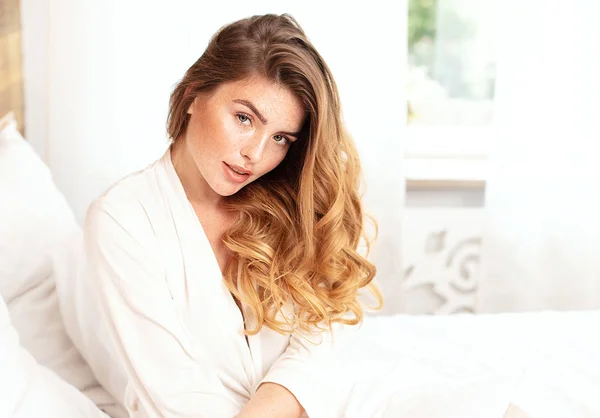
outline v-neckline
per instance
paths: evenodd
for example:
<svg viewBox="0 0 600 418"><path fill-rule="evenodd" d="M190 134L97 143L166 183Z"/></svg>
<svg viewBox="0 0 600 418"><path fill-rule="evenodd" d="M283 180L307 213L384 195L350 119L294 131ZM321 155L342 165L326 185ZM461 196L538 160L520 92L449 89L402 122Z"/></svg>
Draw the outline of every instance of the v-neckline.
<svg viewBox="0 0 600 418"><path fill-rule="evenodd" d="M172 177L177 196L183 204L187 213L195 219L191 222L196 224L203 243L208 251L210 251L210 256L212 268L219 276L221 285L229 296L229 303L232 304L238 315L238 323L244 331L245 329L245 318L243 310L243 306L238 306L234 297L225 284L222 272L218 262L217 256L213 249L205 229L197 215L195 210L188 198L180 178L176 171L171 158L171 147L169 147L165 154L165 162L170 176ZM252 349L251 338L244 335L240 335L244 340L244 344L252 357Z"/></svg>

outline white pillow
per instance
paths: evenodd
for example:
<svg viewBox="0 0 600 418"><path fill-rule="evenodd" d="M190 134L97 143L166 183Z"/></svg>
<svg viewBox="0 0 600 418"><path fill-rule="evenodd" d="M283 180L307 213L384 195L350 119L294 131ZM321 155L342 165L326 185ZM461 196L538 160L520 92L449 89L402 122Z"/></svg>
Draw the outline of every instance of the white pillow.
<svg viewBox="0 0 600 418"><path fill-rule="evenodd" d="M53 372L38 364L28 352L20 346L17 333L11 323L4 301L0 297L0 417L27 418L37 418L41 417L56 418L107 418L106 414L96 407L91 400L75 388L56 376Z"/></svg>
<svg viewBox="0 0 600 418"><path fill-rule="evenodd" d="M56 274L55 263L57 259L68 262L69 250L63 245L66 239L79 231L73 214L63 196L55 186L50 171L16 129L16 124L10 113L0 120L0 295L6 303L12 323L18 334L23 348L29 352L39 364L46 366L67 382L85 393L100 407L109 409L116 404L112 397L102 389L89 368L67 335L60 313L55 286Z"/></svg>

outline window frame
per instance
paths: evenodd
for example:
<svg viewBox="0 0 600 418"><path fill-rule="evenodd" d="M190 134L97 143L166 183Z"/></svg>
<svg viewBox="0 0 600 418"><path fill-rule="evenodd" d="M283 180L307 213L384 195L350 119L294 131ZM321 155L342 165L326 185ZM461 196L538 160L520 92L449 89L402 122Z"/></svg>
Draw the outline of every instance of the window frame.
<svg viewBox="0 0 600 418"><path fill-rule="evenodd" d="M404 174L408 189L415 188L484 188L488 175L489 151L493 136L493 125L477 126L435 126L407 125L404 143Z"/></svg>

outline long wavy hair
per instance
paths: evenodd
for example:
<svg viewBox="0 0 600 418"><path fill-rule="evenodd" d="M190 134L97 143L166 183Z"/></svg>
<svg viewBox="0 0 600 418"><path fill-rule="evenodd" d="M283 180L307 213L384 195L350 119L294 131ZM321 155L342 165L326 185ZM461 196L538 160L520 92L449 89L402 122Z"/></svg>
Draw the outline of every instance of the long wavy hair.
<svg viewBox="0 0 600 418"><path fill-rule="evenodd" d="M364 234L365 219L359 193L361 171L358 155L352 140L342 124L338 90L328 66L313 46L295 19L289 15L268 14L244 19L222 27L212 38L205 52L188 70L171 95L167 129L171 140L176 141L185 133L189 120L187 110L199 92L211 91L224 82L239 80L258 75L286 87L298 97L306 110L306 119L299 138L290 147L285 159L273 170L224 200L228 208L237 213L236 219L223 238L225 245L234 255L224 270L224 280L231 293L250 308L256 321L245 329L247 335L257 334L264 325L280 333L330 328L334 322L355 325L363 320L363 308L358 299L359 290L366 287L375 297L379 308L382 304L381 294L372 282L376 272L375 266L356 250L363 243L368 254L370 240ZM291 302L293 312L284 312Z"/></svg>

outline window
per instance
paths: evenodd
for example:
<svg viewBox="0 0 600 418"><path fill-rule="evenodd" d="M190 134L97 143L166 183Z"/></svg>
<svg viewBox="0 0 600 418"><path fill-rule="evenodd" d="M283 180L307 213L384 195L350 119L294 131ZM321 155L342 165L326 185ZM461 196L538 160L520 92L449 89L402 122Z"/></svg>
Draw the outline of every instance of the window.
<svg viewBox="0 0 600 418"><path fill-rule="evenodd" d="M405 146L407 161L407 180L447 180L484 181L488 145L491 137L495 76L494 26L495 18L492 0L408 0L408 67L407 71L408 115L408 126Z"/></svg>

